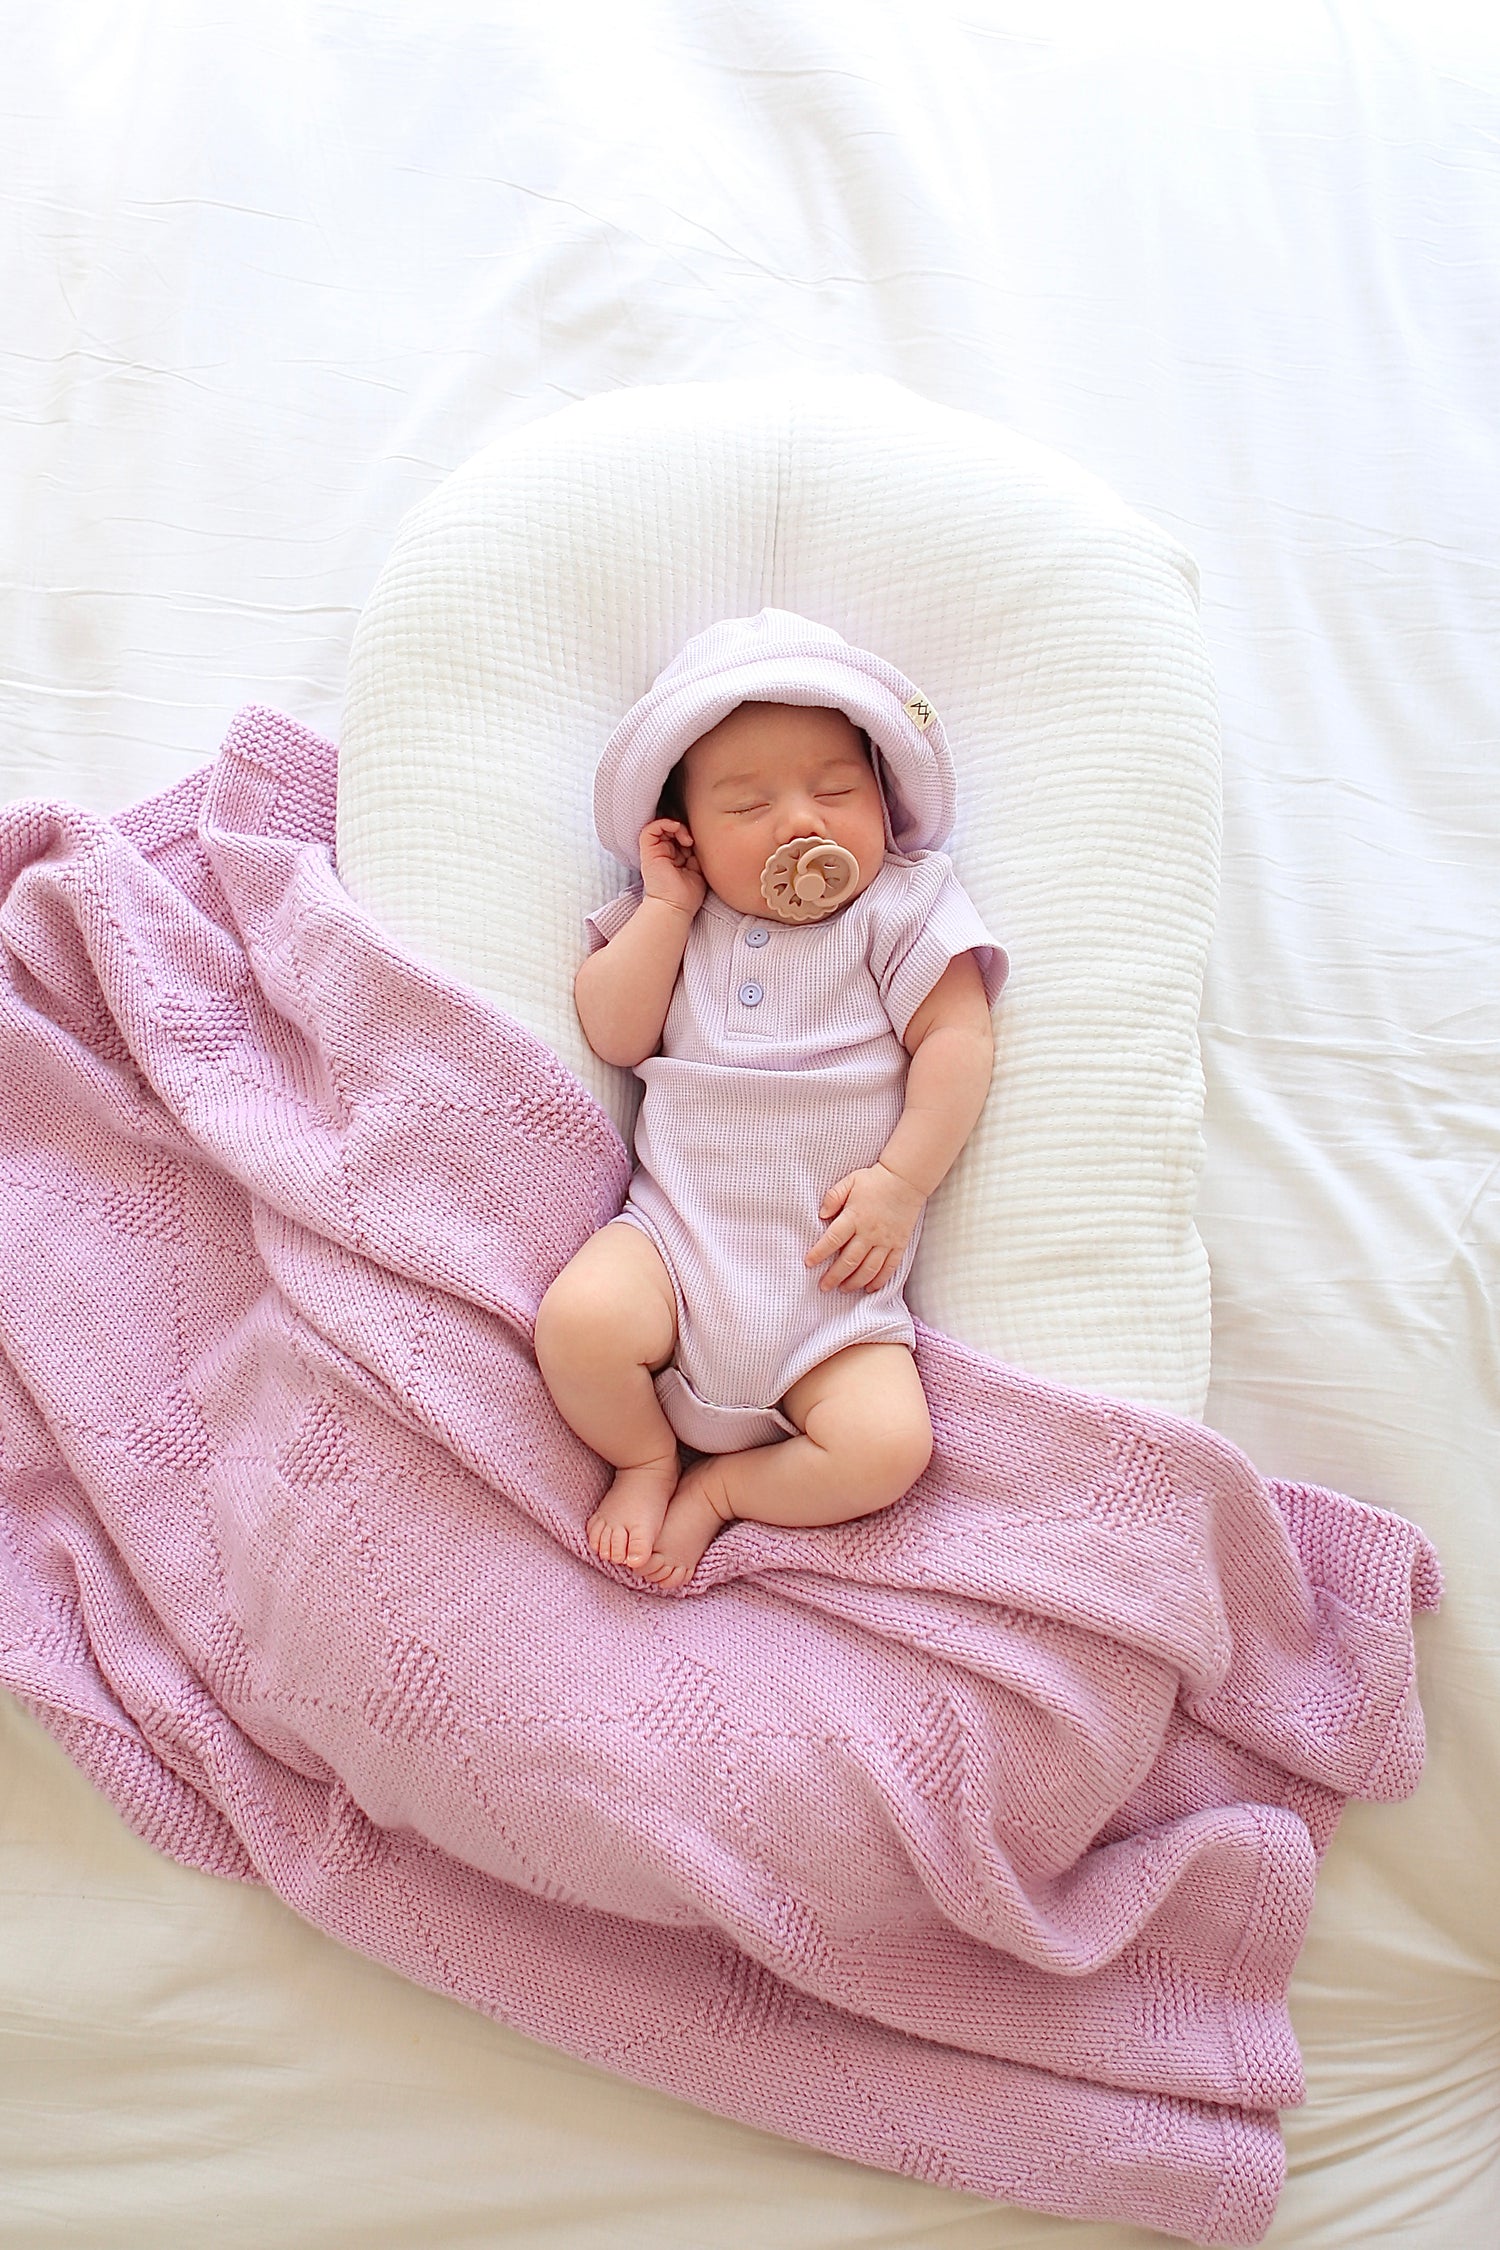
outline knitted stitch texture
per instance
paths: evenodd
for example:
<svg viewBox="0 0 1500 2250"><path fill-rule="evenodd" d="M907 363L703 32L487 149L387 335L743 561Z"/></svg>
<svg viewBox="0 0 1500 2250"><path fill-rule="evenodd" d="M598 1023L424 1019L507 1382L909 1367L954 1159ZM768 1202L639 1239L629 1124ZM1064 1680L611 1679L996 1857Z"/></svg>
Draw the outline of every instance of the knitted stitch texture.
<svg viewBox="0 0 1500 2250"><path fill-rule="evenodd" d="M342 891L331 862L336 751L285 717L250 706L212 766L115 820L33 802L0 813L0 1676L152 1844L213 1874L265 1883L334 1938L533 2037L689 2101L867 2164L1055 2213L1135 2222L1207 2244L1257 2242L1271 2219L1284 2162L1274 2111L1302 2094L1285 1999L1323 1849L1345 1798L1409 1795L1424 1754L1410 1618L1441 1591L1432 1548L1405 1520L1317 1487L1268 1483L1220 1436L1166 1415L1026 1376L918 1326L937 1447L920 1485L889 1512L827 1529L726 1528L685 1588L666 1592L592 1556L582 1532L610 1474L556 1416L530 1351L535 1306L557 1269L622 1203L629 1158L608 1118L543 1045L486 999L405 957Z"/></svg>

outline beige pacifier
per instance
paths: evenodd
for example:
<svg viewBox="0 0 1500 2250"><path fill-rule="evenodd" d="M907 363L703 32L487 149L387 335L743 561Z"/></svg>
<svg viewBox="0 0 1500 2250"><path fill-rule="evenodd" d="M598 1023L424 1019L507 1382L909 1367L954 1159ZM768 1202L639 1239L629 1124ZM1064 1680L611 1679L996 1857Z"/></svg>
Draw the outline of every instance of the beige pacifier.
<svg viewBox="0 0 1500 2250"><path fill-rule="evenodd" d="M808 836L792 839L771 854L760 877L761 894L774 916L783 922L800 923L818 920L832 913L851 896L861 873L855 855L827 837Z"/></svg>

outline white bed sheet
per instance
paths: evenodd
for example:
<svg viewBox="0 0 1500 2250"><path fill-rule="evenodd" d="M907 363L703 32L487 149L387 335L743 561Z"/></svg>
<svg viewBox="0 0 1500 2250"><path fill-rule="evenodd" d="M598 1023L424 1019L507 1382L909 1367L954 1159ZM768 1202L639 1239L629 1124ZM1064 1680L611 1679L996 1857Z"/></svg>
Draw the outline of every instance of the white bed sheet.
<svg viewBox="0 0 1500 2250"><path fill-rule="evenodd" d="M1500 605L1500 21L1449 3L1102 7L1064 0L911 7L852 0L516 5L74 4L49 14L2 0L0 412L0 797L47 792L112 810L211 755L237 707L258 697L336 736L348 641L404 509L493 436L566 400L613 386L832 364L878 371L1071 453L1197 555L1225 725L1223 898L1203 1011L1207 1155L1198 1218L1214 1270L1213 1421L1270 1472L1319 1478L1417 1517L1444 1555L1449 1599L1421 1636L1432 1754L1414 1805L1351 1811L1331 1851L1293 1998L1311 2100L1286 2120L1292 2173L1270 2241L1280 2249L1491 2244L1499 2208L1500 1400L1495 1307L1500 1223ZM371 2245L864 2245L1119 2250L1154 2238L1033 2217L859 2169L699 2113L530 2045L331 1946L269 1898L178 1869L133 1838L16 1705L0 1705L0 2242L5 2250Z"/></svg>

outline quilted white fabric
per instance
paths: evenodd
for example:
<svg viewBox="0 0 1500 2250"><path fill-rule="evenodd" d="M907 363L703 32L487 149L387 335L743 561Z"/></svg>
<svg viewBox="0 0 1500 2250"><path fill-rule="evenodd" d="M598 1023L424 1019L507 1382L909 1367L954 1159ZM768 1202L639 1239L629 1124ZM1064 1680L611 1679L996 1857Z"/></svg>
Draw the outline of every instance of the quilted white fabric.
<svg viewBox="0 0 1500 2250"><path fill-rule="evenodd" d="M418 955L490 993L545 1038L630 1134L639 1085L587 1049L571 1001L586 912L624 887L592 829L592 774L609 732L686 640L712 622L774 605L817 618L902 668L941 712L959 774L955 869L1011 956L993 1093L969 1146L931 1205L907 1296L920 1318L1028 1369L1198 1415L1210 1372L1208 1263L1193 1223L1203 1107L1196 1020L1219 875L1218 733L1192 563L1177 544L1073 464L981 416L929 404L885 377L815 373L787 378L662 386L608 393L534 422L483 450L407 516L355 632L340 739L338 862L348 889Z"/></svg>

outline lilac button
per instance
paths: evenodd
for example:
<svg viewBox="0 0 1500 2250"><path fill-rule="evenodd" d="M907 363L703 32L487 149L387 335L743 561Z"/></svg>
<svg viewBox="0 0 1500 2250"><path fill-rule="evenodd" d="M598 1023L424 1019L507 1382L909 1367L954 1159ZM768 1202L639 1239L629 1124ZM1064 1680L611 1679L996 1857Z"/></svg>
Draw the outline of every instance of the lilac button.
<svg viewBox="0 0 1500 2250"><path fill-rule="evenodd" d="M745 932L744 943L753 948L760 948L767 944L769 939L769 933L766 928L759 926L753 926Z"/></svg>
<svg viewBox="0 0 1500 2250"><path fill-rule="evenodd" d="M758 1006L765 995L761 983L751 980L745 982L739 987L738 998L747 1007Z"/></svg>

